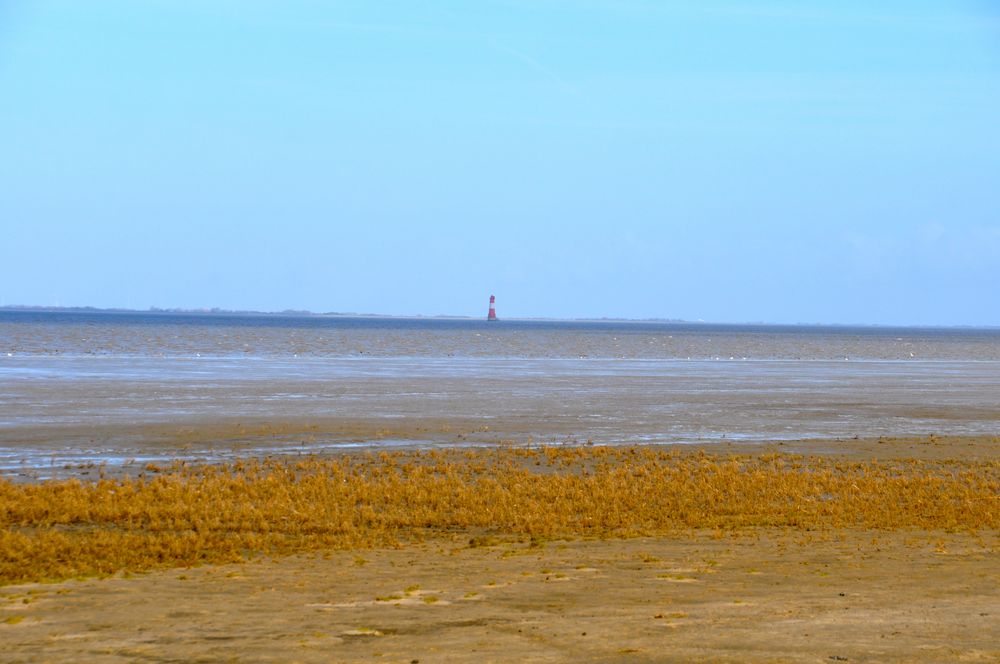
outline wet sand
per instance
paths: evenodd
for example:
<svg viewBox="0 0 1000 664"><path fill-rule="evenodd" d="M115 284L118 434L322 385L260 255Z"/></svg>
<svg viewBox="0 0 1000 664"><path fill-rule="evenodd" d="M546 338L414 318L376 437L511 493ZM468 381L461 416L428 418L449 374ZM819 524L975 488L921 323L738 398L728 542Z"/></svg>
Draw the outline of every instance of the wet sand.
<svg viewBox="0 0 1000 664"><path fill-rule="evenodd" d="M76 477L83 479L139 473L145 464L178 461L197 463L220 463L242 458L287 458L299 456L325 456L385 449L416 449L491 446L516 447L546 445L570 446L606 443L600 438L592 439L569 432L560 419L509 418L500 423L480 418L442 417L358 418L314 418L302 420L278 420L244 417L211 421L185 421L173 424L111 424L69 427L39 425L10 432L0 431L0 476L17 482ZM853 459L894 458L944 459L949 458L988 459L1000 454L1000 433L993 435L945 435L854 437L760 441L736 438L678 443L644 443L663 448L701 449L709 453L769 453L834 454Z"/></svg>
<svg viewBox="0 0 1000 664"><path fill-rule="evenodd" d="M163 432L180 432L178 443L202 446L191 453L201 455L255 441L234 429L274 425L251 453L271 453L269 446L319 446L368 441L377 447L397 440L434 444L473 442L592 442L609 445L736 440L759 441L911 434L993 435L1000 421L1000 363L978 361L902 361L606 359L510 358L203 358L16 356L0 360L0 465L7 468L20 450L32 447L56 457L89 452L92 458L139 457L147 443L163 442ZM221 438L198 434L221 428ZM161 455L174 451L162 446Z"/></svg>
<svg viewBox="0 0 1000 664"><path fill-rule="evenodd" d="M239 564L155 572L135 577L10 586L0 589L0 639L4 644L2 661L219 661L478 661L989 662L1000 660L1000 534L859 530L746 529L724 534L699 529L668 537L615 540L532 541L503 535L466 532L391 549L322 552ZM829 455L847 460L892 459L996 460L1000 451L998 438L923 438L712 444L705 450L768 454L774 451Z"/></svg>

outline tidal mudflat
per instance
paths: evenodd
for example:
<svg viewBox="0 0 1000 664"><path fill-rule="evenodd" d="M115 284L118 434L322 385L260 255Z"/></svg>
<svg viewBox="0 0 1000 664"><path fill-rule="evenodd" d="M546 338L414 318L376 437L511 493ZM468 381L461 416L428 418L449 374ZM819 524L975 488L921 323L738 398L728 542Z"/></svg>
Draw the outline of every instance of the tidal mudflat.
<svg viewBox="0 0 1000 664"><path fill-rule="evenodd" d="M71 476L73 467L192 461L401 445L454 446L481 444L583 444L614 445L854 438L908 435L994 436L1000 417L1000 330L726 325L617 322L503 321L327 317L0 312L0 475L27 480Z"/></svg>
<svg viewBox="0 0 1000 664"><path fill-rule="evenodd" d="M1000 452L996 425L1000 418L1000 334L995 330L927 330L666 324L442 321L211 316L0 315L0 659L11 661L131 661L137 659L288 661L995 661L1000 597Z"/></svg>

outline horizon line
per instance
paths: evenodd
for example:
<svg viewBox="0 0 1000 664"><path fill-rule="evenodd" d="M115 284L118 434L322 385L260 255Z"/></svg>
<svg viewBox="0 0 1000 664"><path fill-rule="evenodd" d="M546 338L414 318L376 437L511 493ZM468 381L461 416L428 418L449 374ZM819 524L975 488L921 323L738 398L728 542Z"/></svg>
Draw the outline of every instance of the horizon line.
<svg viewBox="0 0 1000 664"><path fill-rule="evenodd" d="M266 316L368 318L399 319L428 319L486 321L486 317L455 314L390 314L370 312L319 312L297 309L269 310L206 308L158 307L152 306L146 309L114 307L43 305L20 305L0 305L0 311L85 313L110 314L161 314ZM496 322L510 321L583 322L662 323L697 325L791 327L856 327L922 329L1000 329L1000 325L947 324L856 323L806 322L785 323L764 321L707 321L703 319L690 319L655 317L635 318L606 316L602 317L570 317L520 316L498 318Z"/></svg>

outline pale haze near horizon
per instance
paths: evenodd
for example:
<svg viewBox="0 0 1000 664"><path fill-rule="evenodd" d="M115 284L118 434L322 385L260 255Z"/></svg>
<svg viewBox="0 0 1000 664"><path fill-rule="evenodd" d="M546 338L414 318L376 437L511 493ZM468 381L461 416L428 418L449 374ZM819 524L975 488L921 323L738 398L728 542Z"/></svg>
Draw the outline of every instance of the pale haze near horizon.
<svg viewBox="0 0 1000 664"><path fill-rule="evenodd" d="M499 316L669 318L696 320L944 325L1000 325L1000 265L1000 14L990 2L586 2L176 2L120 2L7 2L0 11L0 304L286 310L485 315L489 294L497 294Z"/></svg>

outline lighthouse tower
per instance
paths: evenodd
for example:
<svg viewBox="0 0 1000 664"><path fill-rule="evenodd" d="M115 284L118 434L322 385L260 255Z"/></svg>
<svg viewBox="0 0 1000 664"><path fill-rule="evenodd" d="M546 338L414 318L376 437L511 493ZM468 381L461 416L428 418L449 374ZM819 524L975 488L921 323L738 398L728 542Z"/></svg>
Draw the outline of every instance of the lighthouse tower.
<svg viewBox="0 0 1000 664"><path fill-rule="evenodd" d="M495 296L491 294L489 304L488 321L496 321L497 319L495 308Z"/></svg>

